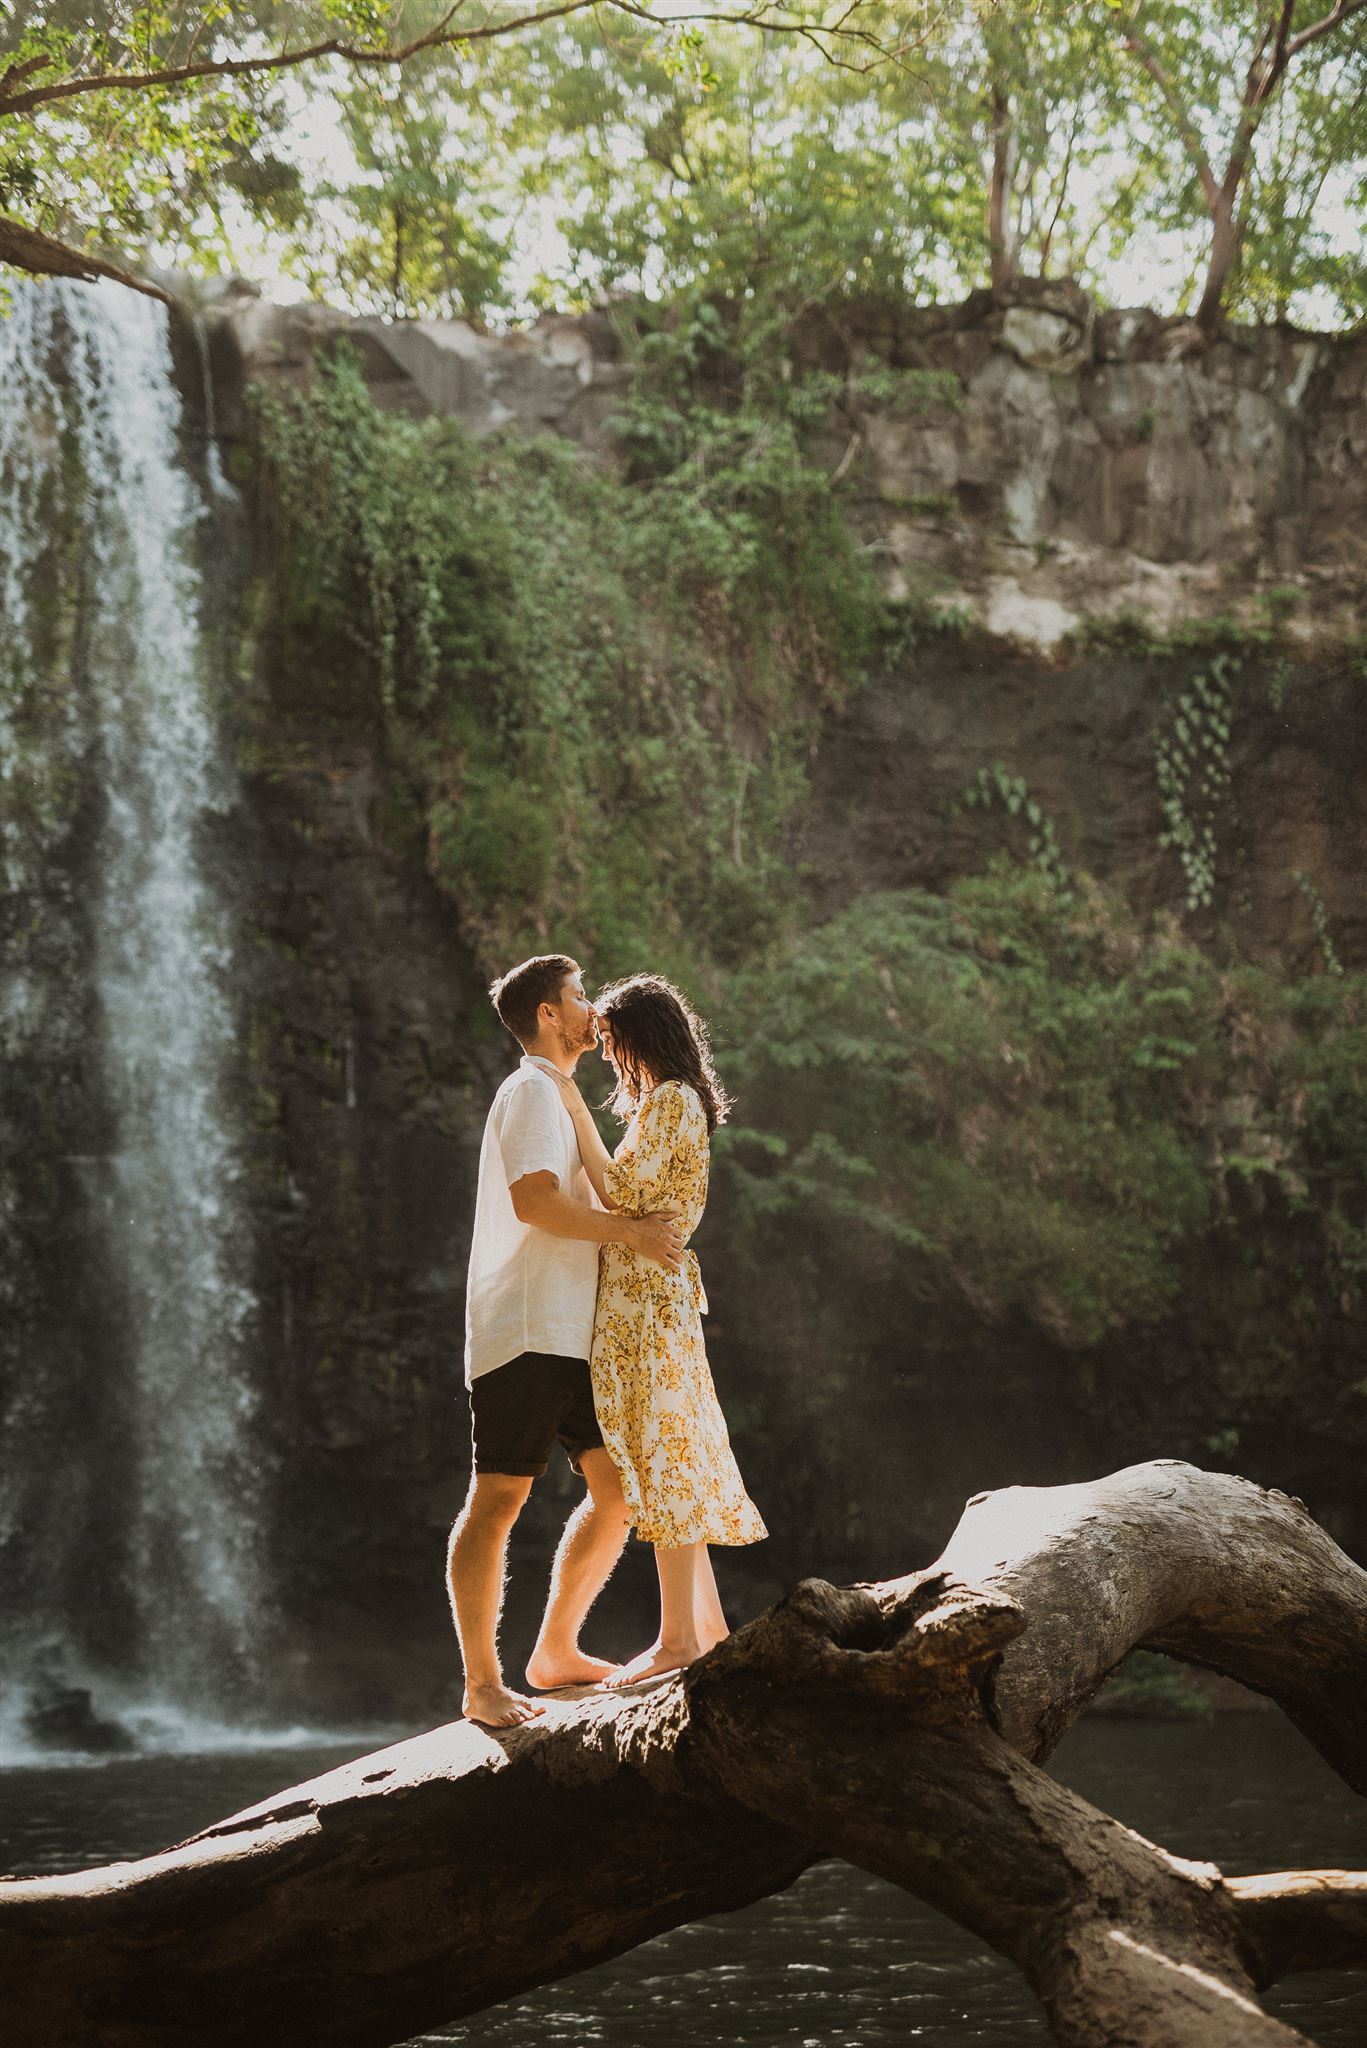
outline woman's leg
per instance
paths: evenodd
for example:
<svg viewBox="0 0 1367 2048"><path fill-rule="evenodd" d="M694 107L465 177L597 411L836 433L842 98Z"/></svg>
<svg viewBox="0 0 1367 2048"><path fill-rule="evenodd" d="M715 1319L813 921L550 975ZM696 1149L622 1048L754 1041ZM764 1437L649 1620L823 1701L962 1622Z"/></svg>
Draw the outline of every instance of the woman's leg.
<svg viewBox="0 0 1367 2048"><path fill-rule="evenodd" d="M730 1631L719 1597L708 1545L698 1544L695 1580L695 1627L697 1636L704 1652L727 1637Z"/></svg>
<svg viewBox="0 0 1367 2048"><path fill-rule="evenodd" d="M655 1551L661 1594L661 1629L655 1644L602 1681L607 1689L617 1689L649 1677L683 1668L703 1654L705 1644L699 1639L696 1614L699 1555L706 1546L694 1543L669 1547L656 1544Z"/></svg>

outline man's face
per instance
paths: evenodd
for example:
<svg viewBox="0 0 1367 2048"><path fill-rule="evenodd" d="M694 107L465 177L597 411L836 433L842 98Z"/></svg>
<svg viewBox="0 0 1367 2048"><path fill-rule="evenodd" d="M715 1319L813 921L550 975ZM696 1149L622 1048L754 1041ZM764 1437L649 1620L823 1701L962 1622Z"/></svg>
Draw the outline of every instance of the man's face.
<svg viewBox="0 0 1367 2048"><path fill-rule="evenodd" d="M565 1058L577 1058L594 1046L598 1036L597 1020L592 1004L584 992L581 971L576 971L562 982L555 1028L562 1054Z"/></svg>

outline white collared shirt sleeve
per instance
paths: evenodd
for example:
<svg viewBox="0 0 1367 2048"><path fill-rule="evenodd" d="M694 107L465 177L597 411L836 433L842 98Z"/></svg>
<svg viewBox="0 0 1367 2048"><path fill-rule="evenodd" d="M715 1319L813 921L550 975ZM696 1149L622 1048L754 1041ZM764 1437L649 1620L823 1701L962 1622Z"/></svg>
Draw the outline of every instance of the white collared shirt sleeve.
<svg viewBox="0 0 1367 2048"><path fill-rule="evenodd" d="M510 1188L529 1173L550 1172L561 1192L590 1208L596 1203L580 1158L573 1123L554 1081L541 1062L527 1055L501 1087L490 1110L480 1152L479 1177L467 1281L465 1366L467 1382L527 1351L587 1359L591 1345L598 1278L598 1245L593 1241L563 1238L522 1222L514 1211Z"/></svg>
<svg viewBox="0 0 1367 2048"><path fill-rule="evenodd" d="M523 1085L507 1097L498 1122L497 1139L507 1185L511 1188L518 1180L532 1173L550 1172L559 1187L563 1182L566 1146L562 1127L565 1113L553 1086Z"/></svg>

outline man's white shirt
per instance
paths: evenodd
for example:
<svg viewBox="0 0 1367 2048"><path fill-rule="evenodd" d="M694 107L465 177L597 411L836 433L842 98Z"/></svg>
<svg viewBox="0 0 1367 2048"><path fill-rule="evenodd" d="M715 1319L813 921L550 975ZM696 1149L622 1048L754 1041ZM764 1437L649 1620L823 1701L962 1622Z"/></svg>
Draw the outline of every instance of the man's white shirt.
<svg viewBox="0 0 1367 2048"><path fill-rule="evenodd" d="M518 1220L511 1201L510 1187L529 1173L551 1172L562 1192L589 1206L598 1206L583 1168L573 1123L548 1064L527 1054L500 1087L486 1119L481 1149L476 1207L466 1294L465 1378L467 1384L527 1351L588 1359L591 1346L598 1280L598 1244L560 1237Z"/></svg>

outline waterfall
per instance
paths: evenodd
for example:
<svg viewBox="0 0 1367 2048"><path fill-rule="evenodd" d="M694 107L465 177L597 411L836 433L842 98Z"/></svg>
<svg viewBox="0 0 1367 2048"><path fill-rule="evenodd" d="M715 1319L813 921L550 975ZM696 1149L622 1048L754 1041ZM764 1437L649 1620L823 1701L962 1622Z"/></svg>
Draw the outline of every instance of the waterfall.
<svg viewBox="0 0 1367 2048"><path fill-rule="evenodd" d="M249 1225L232 1102L232 904L210 842L235 797L200 631L197 550L206 509L183 460L166 309L122 287L15 283L9 317L0 319L0 798L12 944L0 1011L6 1066L34 1073L65 1029L100 1139L62 1162L91 1215L83 1242L96 1243L109 1284L109 1327L88 1332L98 1357L48 1345L15 1359L11 1411L26 1469L7 1478L2 1540L22 1590L7 1633L128 1712L230 1718L250 1695L263 1592L248 1350L253 1314ZM81 886L57 900L68 934L42 934L54 911L47 873L87 830ZM99 1388L100 1427L83 1430L54 1374ZM78 952L89 987L58 1002L45 969L71 977ZM63 1516L61 1489L81 1511ZM108 1614L123 1618L111 1643Z"/></svg>

